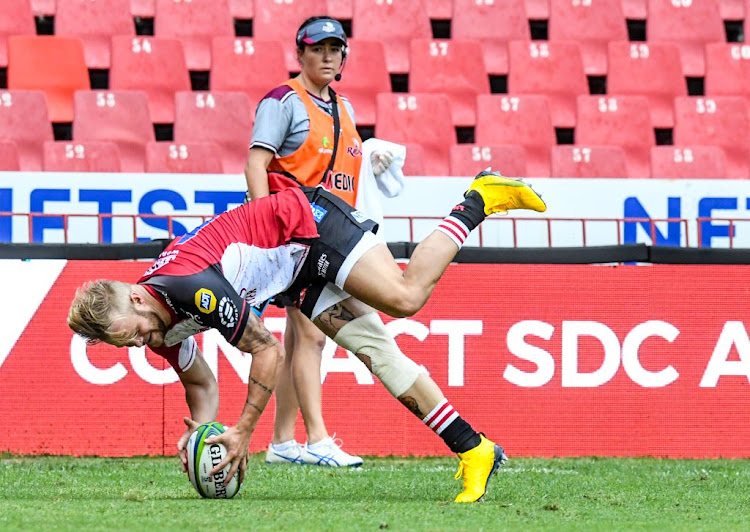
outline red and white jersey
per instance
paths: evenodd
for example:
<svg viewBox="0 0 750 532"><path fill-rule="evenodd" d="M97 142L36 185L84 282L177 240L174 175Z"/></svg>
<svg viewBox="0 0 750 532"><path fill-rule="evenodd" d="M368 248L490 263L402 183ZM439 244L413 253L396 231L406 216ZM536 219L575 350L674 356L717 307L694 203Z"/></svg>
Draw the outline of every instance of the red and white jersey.
<svg viewBox="0 0 750 532"><path fill-rule="evenodd" d="M291 188L260 201L245 204L211 219L189 233L172 241L139 281L162 303L172 316L171 326L165 337L165 346L153 350L166 358L177 371L185 371L191 366L196 351L195 343L190 337L201 331L216 327L232 346L239 342L252 306L288 289L296 278L308 253L311 240L319 237L310 203L301 189Z"/></svg>

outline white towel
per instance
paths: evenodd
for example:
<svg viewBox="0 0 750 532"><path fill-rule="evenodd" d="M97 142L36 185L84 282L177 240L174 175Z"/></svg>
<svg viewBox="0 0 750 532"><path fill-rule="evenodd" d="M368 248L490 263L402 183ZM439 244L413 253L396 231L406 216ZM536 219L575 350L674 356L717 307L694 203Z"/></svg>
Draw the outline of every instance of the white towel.
<svg viewBox="0 0 750 532"><path fill-rule="evenodd" d="M402 170L406 157L406 147L392 142L372 138L363 142L363 157L359 179L357 196L355 204L356 208L381 226L377 234L385 242L382 224L384 219L381 194L389 198L398 196L404 188L404 178ZM377 177L373 174L371 159L372 153L390 151L393 155L393 159L388 169Z"/></svg>

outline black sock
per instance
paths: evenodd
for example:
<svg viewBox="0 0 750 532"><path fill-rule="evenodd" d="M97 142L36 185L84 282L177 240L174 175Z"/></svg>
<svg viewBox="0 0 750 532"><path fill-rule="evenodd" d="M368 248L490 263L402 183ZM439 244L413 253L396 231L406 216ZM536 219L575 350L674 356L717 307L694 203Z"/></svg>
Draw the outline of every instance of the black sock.
<svg viewBox="0 0 750 532"><path fill-rule="evenodd" d="M463 453L474 448L481 443L480 435L464 420L460 416L453 408L447 399L443 399L422 421L442 438L448 447L455 453Z"/></svg>
<svg viewBox="0 0 750 532"><path fill-rule="evenodd" d="M466 196L464 200L453 208L450 215L458 219L471 231L477 227L486 217L484 210L484 201L476 191L470 191Z"/></svg>

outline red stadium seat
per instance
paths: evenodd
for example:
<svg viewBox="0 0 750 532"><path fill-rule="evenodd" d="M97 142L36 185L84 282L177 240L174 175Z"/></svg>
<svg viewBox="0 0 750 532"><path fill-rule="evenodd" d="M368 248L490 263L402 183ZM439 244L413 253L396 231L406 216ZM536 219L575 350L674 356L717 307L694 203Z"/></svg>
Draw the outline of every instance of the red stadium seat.
<svg viewBox="0 0 750 532"><path fill-rule="evenodd" d="M588 84L584 71L579 44L572 42L561 42L514 41L509 43L509 61L508 92L515 95L524 94L539 94L549 97L553 126L563 128L571 128L575 126L576 109L576 99L578 95L589 93Z"/></svg>
<svg viewBox="0 0 750 532"><path fill-rule="evenodd" d="M377 95L377 118L375 133L377 137L402 144L409 143L420 144L424 150L424 170L426 175L440 176L449 175L449 160L448 153L449 147L457 142L456 133L451 121L450 103L446 95L438 94L389 94Z"/></svg>
<svg viewBox="0 0 750 532"><path fill-rule="evenodd" d="M524 148L526 163L527 175L535 177L550 177L550 149L556 142L554 128L552 124L548 97L535 95L506 96L502 95L480 95L477 99L477 123L475 135L477 145L518 144Z"/></svg>
<svg viewBox="0 0 750 532"><path fill-rule="evenodd" d="M588 1L550 0L549 41L576 41L580 44L585 74L601 76L607 74L607 45L609 41L628 40L626 21L621 9L621 0L594 0Z"/></svg>
<svg viewBox="0 0 750 532"><path fill-rule="evenodd" d="M705 96L743 96L750 106L750 45L738 43L711 43L706 46Z"/></svg>
<svg viewBox="0 0 750 532"><path fill-rule="evenodd" d="M565 145L553 147L551 156L552 170L552 177L595 178L599 177L606 178L622 178L628 176L625 151L621 147L613 146L573 146Z"/></svg>
<svg viewBox="0 0 750 532"><path fill-rule="evenodd" d="M490 94L489 78L485 70L480 41L454 39L444 40L413 39L410 46L410 56L411 68L409 80L410 91L421 93L442 93L447 95L451 104L452 118L454 126L474 126L476 122L476 95L481 94Z"/></svg>
<svg viewBox="0 0 750 532"><path fill-rule="evenodd" d="M29 0L5 0L0 11L0 68L8 67L7 40L9 36L18 35L35 35L36 33L34 18Z"/></svg>
<svg viewBox="0 0 750 532"><path fill-rule="evenodd" d="M92 69L108 69L110 65L110 40L112 35L135 35L135 27L130 10L130 0L57 0L57 13L55 17L55 34L61 36L80 37L83 41L86 66Z"/></svg>
<svg viewBox="0 0 750 532"><path fill-rule="evenodd" d="M607 90L609 94L617 96L632 95L642 95L648 98L652 124L655 128L671 128L674 124L674 114L673 101L676 96L687 96L687 85L681 69L679 48L673 43L640 43L622 41L609 43L608 52L610 68L607 80Z"/></svg>
<svg viewBox="0 0 750 532"><path fill-rule="evenodd" d="M10 140L0 139L0 171L19 171L20 167L19 156L17 147L14 141Z"/></svg>
<svg viewBox="0 0 750 532"><path fill-rule="evenodd" d="M351 20L353 15L353 0L327 0L327 15L340 20Z"/></svg>
<svg viewBox="0 0 750 532"><path fill-rule="evenodd" d="M451 20L453 13L453 0L426 0L426 6L428 15L431 20Z"/></svg>
<svg viewBox="0 0 750 532"><path fill-rule="evenodd" d="M327 8L326 0L286 0L282 2L275 0L255 0L253 24L253 37L257 40L274 40L280 42L284 48L287 72L299 72L300 68L297 58L295 41L297 30L306 19L313 16L325 15Z"/></svg>
<svg viewBox="0 0 750 532"><path fill-rule="evenodd" d="M725 42L726 38L723 22L721 18L718 6L718 0L687 1L665 0L648 0L648 10L647 41L652 42L676 42L680 47L683 75L690 77L702 77L705 72L704 45L710 42Z"/></svg>
<svg viewBox="0 0 750 532"><path fill-rule="evenodd" d="M12 90L41 90L45 92L50 120L54 122L71 122L73 118L73 93L78 90L88 90L90 86L88 71L85 64L83 45L81 39L50 36L14 36L9 38L8 57L8 88Z"/></svg>
<svg viewBox="0 0 750 532"><path fill-rule="evenodd" d="M450 152L450 170L452 176L474 176L484 169L488 167L501 172L505 176L514 177L527 175L525 149L519 145L495 145L459 144L451 147Z"/></svg>
<svg viewBox="0 0 750 532"><path fill-rule="evenodd" d="M354 37L364 40L379 40L384 44L386 53L386 62L389 73L406 73L410 72L409 51L409 42L413 39L428 39L432 37L432 32L428 13L424 0L396 0L391 3L380 0L354 0L354 9L352 21L352 32Z"/></svg>
<svg viewBox="0 0 750 532"><path fill-rule="evenodd" d="M134 17L143 18L153 18L155 15L155 0L130 0L131 4L131 13Z"/></svg>
<svg viewBox="0 0 750 532"><path fill-rule="evenodd" d="M185 62L182 44L176 39L136 37L121 37L117 36L112 38L112 65L110 71L110 89L115 90L143 90L148 97L151 121L155 123L174 123L174 93L191 89L190 77Z"/></svg>
<svg viewBox="0 0 750 532"><path fill-rule="evenodd" d="M626 19L631 20L643 20L647 19L648 8L647 7L647 0L622 0L621 4L623 13Z"/></svg>
<svg viewBox="0 0 750 532"><path fill-rule="evenodd" d="M748 107L744 99L740 97L721 96L712 98L702 97L683 97L675 99L675 125L673 133L674 144L678 146L703 145L717 146L723 149L726 157L728 177L734 179L747 178L750 161L750 148L747 140L750 135L750 121L748 117Z"/></svg>
<svg viewBox="0 0 750 532"><path fill-rule="evenodd" d="M35 16L54 16L56 9L56 0L31 0L31 7L32 11Z"/></svg>
<svg viewBox="0 0 750 532"><path fill-rule="evenodd" d="M726 178L727 174L725 155L721 148L714 146L656 146L651 149L651 172L653 178L676 179L684 178L697 179Z"/></svg>
<svg viewBox="0 0 750 532"><path fill-rule="evenodd" d="M745 7L744 0L719 0L720 17L724 20L728 20L739 21L745 19L745 15L746 11Z"/></svg>
<svg viewBox="0 0 750 532"><path fill-rule="evenodd" d="M211 69L211 41L213 37L224 36L234 37L234 23L226 0L192 0L188 2L176 2L172 0L156 0L156 13L154 25L154 36L164 38L173 38L181 40L185 54L185 60L188 70L206 71Z"/></svg>
<svg viewBox="0 0 750 532"><path fill-rule="evenodd" d="M548 20L549 18L550 9L549 0L525 0L525 7L529 20Z"/></svg>
<svg viewBox="0 0 750 532"><path fill-rule="evenodd" d="M405 143L406 149L406 158L402 171L405 176L422 176L426 175L425 171L424 160L425 156L423 147L421 145L413 143Z"/></svg>
<svg viewBox="0 0 750 532"><path fill-rule="evenodd" d="M146 172L175 173L194 173L221 174L223 170L219 147L212 143L199 142L187 143L159 142L149 142L146 147Z"/></svg>
<svg viewBox="0 0 750 532"><path fill-rule="evenodd" d="M247 38L223 37L218 37L213 40L212 47L212 66L210 82L212 92L220 91L245 92L254 108L272 87L282 83L290 77L285 65L283 48L279 42L273 41L260 41Z"/></svg>
<svg viewBox="0 0 750 532"><path fill-rule="evenodd" d="M141 91L80 91L75 94L75 118L73 124L73 138L74 142L105 141L114 143L118 146L122 172L144 172L145 147L147 142L155 140L153 127L150 118L147 95Z"/></svg>
<svg viewBox="0 0 750 532"><path fill-rule="evenodd" d="M651 122L648 101L645 97L639 96L606 97L601 96L579 96L577 111L576 143L581 146L594 145L609 145L622 147L626 155L628 177L646 178L650 177L649 158L649 150L655 143L655 135Z"/></svg>
<svg viewBox="0 0 750 532"><path fill-rule="evenodd" d="M38 171L42 169L42 154L44 141L53 140L53 131L48 115L45 93L39 91L1 91L0 96L0 139L11 140L15 142L18 153L20 169L26 171Z"/></svg>
<svg viewBox="0 0 750 532"><path fill-rule="evenodd" d="M482 43L485 66L488 73L494 75L504 75L508 73L508 56L507 43L512 40L530 40L530 29L523 0L510 0L479 5L473 0L454 0L454 12L451 29L453 39L476 39Z"/></svg>
<svg viewBox="0 0 750 532"><path fill-rule="evenodd" d="M352 38L349 42L349 51L343 71L341 81L334 83L334 89L350 100L355 112L356 125L374 125L376 118L376 94L391 92L391 83L389 74L386 67L385 50L383 44L378 41L365 41Z"/></svg>
<svg viewBox="0 0 750 532"><path fill-rule="evenodd" d="M176 94L176 117L174 127L174 139L176 143L205 142L213 142L218 146L224 173L231 174L241 174L246 163L252 131L254 113L247 95L241 92L181 92Z"/></svg>
<svg viewBox="0 0 750 532"><path fill-rule="evenodd" d="M254 0L229 0L229 7L231 15L234 19L252 19L254 15Z"/></svg>
<svg viewBox="0 0 750 532"><path fill-rule="evenodd" d="M45 171L74 172L120 172L121 168L119 150L115 143L102 141L73 142L68 141L49 141L44 144L44 156L43 165Z"/></svg>

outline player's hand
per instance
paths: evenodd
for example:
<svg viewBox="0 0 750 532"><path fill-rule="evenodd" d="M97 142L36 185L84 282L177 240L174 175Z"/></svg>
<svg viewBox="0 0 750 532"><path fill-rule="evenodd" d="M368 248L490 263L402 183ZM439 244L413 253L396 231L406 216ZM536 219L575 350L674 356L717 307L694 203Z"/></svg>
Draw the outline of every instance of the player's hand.
<svg viewBox="0 0 750 532"><path fill-rule="evenodd" d="M183 420L187 427L186 431L183 434L178 441L177 446L178 452L181 460L183 471L187 473L187 467L188 463L187 454L187 443L191 435L191 434L201 425L188 417L184 417Z"/></svg>
<svg viewBox="0 0 750 532"><path fill-rule="evenodd" d="M228 464L232 464L225 481L227 484L239 470L239 482L243 483L247 466L248 450L250 440L251 432L241 430L235 427L228 427L224 433L205 439L206 443L220 443L225 446L227 453L225 459L221 462L211 471L211 475L214 475L225 468Z"/></svg>
<svg viewBox="0 0 750 532"><path fill-rule="evenodd" d="M376 151L371 154L371 163L374 175L378 176L387 171L391 164L393 159L393 154L389 151L380 152Z"/></svg>

